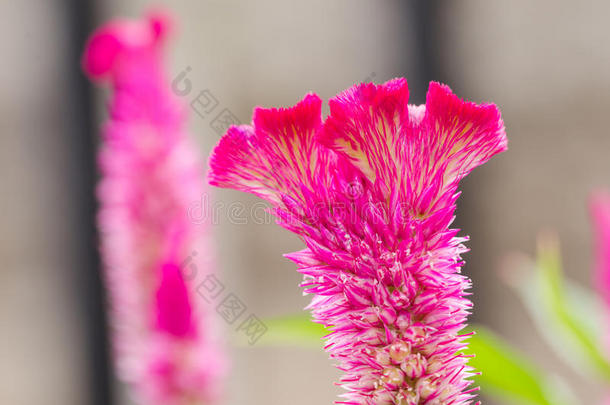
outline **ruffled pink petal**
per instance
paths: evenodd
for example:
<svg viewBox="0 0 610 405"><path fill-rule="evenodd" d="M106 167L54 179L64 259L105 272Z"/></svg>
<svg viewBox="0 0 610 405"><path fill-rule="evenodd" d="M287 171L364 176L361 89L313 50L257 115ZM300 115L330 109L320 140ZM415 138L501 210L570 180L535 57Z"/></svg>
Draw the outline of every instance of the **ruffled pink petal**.
<svg viewBox="0 0 610 405"><path fill-rule="evenodd" d="M396 152L402 148L402 129L408 126L409 118L407 109L409 93L406 80L396 79L379 86L372 84L360 84L349 89L330 100L330 114L318 139L323 145L345 155L373 182L378 181L384 182L388 191L393 182L400 174L400 158Z"/></svg>
<svg viewBox="0 0 610 405"><path fill-rule="evenodd" d="M302 196L301 187L308 187L312 190L321 166L327 158L312 140L321 126L321 100L316 94L310 94L292 108L272 109L257 108L254 112L253 126L244 125L231 127L214 150L210 160L211 171L210 183L217 186L233 188L252 193L272 202L279 203L282 194L288 194L295 197Z"/></svg>
<svg viewBox="0 0 610 405"><path fill-rule="evenodd" d="M420 127L420 139L416 142L425 144L424 137L428 138L430 158L436 161L446 163L444 179L444 183L450 184L454 179L458 179L466 175L474 168L486 162L494 155L507 149L507 140L503 123L500 112L494 104L477 104L462 100L452 93L449 87L435 82L431 82L428 91L426 101L426 112Z"/></svg>

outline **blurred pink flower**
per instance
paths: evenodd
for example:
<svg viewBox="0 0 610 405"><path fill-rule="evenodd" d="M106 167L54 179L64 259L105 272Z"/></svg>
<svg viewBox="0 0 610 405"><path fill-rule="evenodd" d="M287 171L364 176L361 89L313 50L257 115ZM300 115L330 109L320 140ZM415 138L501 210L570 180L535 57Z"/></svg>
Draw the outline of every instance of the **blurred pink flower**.
<svg viewBox="0 0 610 405"><path fill-rule="evenodd" d="M590 196L590 210L595 233L595 262L594 283L597 287L607 307L610 308L610 193L599 191Z"/></svg>
<svg viewBox="0 0 610 405"><path fill-rule="evenodd" d="M590 211L595 235L594 246L595 255L593 276L595 285L605 305L606 311L605 317L610 319L610 193L603 191L597 191L591 195L590 202ZM606 352L610 354L610 330L606 330ZM608 402L610 405L610 398Z"/></svg>
<svg viewBox="0 0 610 405"><path fill-rule="evenodd" d="M258 195L271 203L281 225L299 235L307 246L305 250L288 255L304 276L305 291L314 295L310 306L315 320L331 328L326 349L345 373L340 382L346 390L344 404L469 404L473 396L468 377L473 374L461 352L466 345L460 331L464 326L471 304L465 297L470 282L460 271L465 238L456 237L458 230L448 229L454 218L459 181L474 168L505 149L507 142L500 113L494 104L478 105L460 100L444 85L430 83L425 106L408 105L408 89L405 79L396 79L379 86L368 84L357 85L330 100L330 116L322 123L320 98L311 93L295 106L287 109L254 109L253 124L231 127L214 150L211 159L210 183L217 186L229 187Z"/></svg>
<svg viewBox="0 0 610 405"><path fill-rule="evenodd" d="M214 264L210 257L210 236L205 226L191 224L186 216L189 203L200 199L203 192L203 166L185 128L187 115L170 88L163 64L163 45L169 26L166 15L158 14L138 21L114 20L97 30L90 38L83 59L83 68L92 79L112 86L112 96L109 106L109 119L103 130L103 145L99 158L99 165L102 176L98 189L100 208L98 222L101 235L101 247L110 302L114 352L119 377L135 387L136 395L141 403L172 405L210 404L216 401L225 367L225 361L214 326L213 315L195 291L193 269L213 273ZM188 276L183 274L182 263L190 256Z"/></svg>

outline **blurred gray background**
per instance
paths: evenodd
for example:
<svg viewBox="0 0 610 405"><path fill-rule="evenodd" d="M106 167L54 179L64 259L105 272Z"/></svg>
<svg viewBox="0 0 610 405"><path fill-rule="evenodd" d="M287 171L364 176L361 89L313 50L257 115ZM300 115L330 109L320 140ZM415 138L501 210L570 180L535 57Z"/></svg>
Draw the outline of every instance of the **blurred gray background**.
<svg viewBox="0 0 610 405"><path fill-rule="evenodd" d="M491 100L501 107L509 138L509 150L474 172L464 183L457 224L471 238L465 271L474 281L474 320L488 325L548 369L579 383L579 396L592 404L600 397L594 381L584 381L566 369L540 341L519 301L497 276L503 260L511 251L533 253L537 231L550 228L559 231L566 273L583 284L590 284L591 240L586 204L588 193L596 187L610 187L608 118L610 106L610 4L600 1L485 2L472 0L423 2L346 0L301 2L265 0L253 1L163 1L180 22L169 57L174 75L189 66L194 89L207 89L242 122L249 122L253 106L285 106L295 104L307 91L315 91L325 100L353 84L366 80L380 82L401 75L408 79L414 101L422 102L428 79L446 81L458 95L478 102ZM0 83L0 164L2 225L0 229L0 404L40 404L129 403L121 387L114 383L107 365L102 312L91 219L94 208L91 192L95 174L91 156L99 123L103 120L103 93L86 87L76 62L83 35L108 18L122 15L136 18L149 7L148 1L100 1L94 2L32 0L0 3L3 60ZM301 277L281 254L301 249L298 239L273 224L236 224L221 215L216 227L222 278L260 318L296 313L308 303L298 286ZM254 347L232 349L233 365L226 404L291 404L333 403L340 390L331 385L338 375L322 349ZM191 114L191 128L205 156L220 136L210 127L210 119ZM241 200L250 208L257 200L235 191L214 190L217 205Z"/></svg>

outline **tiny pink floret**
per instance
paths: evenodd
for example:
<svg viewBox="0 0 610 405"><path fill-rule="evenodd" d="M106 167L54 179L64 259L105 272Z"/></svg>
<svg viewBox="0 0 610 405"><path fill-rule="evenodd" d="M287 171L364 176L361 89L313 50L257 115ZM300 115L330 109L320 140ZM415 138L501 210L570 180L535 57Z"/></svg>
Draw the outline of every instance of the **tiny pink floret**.
<svg viewBox="0 0 610 405"><path fill-rule="evenodd" d="M507 148L507 141L500 113L495 105L465 102L456 97L447 86L431 82L425 106L408 105L408 88L405 79L394 79L382 85L364 84L355 86L330 100L330 116L323 122L320 98L311 93L291 109L255 109L252 125L235 126L229 129L211 155L210 184L254 193L271 203L280 225L300 236L306 246L304 250L288 255L304 276L305 291L314 296L309 307L315 320L333 330L326 338L326 349L344 373L340 383L346 389L342 404L457 405L471 404L475 389L470 387L472 373L462 352L467 344L461 332L472 304L465 296L471 282L460 273L465 238L457 236L458 230L449 228L454 218L459 181L474 168Z"/></svg>
<svg viewBox="0 0 610 405"><path fill-rule="evenodd" d="M196 282L215 269L209 246L212 242L207 225L196 225L189 221L187 213L190 204L200 199L204 191L204 168L186 129L187 113L170 88L163 63L163 47L169 28L169 19L161 13L142 20L114 20L101 27L89 39L82 62L85 71L93 80L111 86L112 94L109 104L109 119L104 128L99 163L102 178L98 188L100 207L98 219L105 278L111 307L110 320L113 327L113 349L119 378L132 386L138 403L165 405L217 404L226 367L212 310L196 292ZM188 258L188 271L183 265Z"/></svg>

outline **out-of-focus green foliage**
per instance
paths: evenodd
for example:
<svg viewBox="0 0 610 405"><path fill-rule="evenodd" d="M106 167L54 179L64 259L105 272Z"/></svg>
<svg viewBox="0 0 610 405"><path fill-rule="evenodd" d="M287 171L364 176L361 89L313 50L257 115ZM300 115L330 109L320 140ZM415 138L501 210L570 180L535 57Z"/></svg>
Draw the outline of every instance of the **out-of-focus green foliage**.
<svg viewBox="0 0 610 405"><path fill-rule="evenodd" d="M308 314L303 313L268 319L262 321L268 329L255 345L274 345L310 347L321 348L323 343L321 339L330 331L323 326L313 322Z"/></svg>
<svg viewBox="0 0 610 405"><path fill-rule="evenodd" d="M590 370L610 381L610 365L600 348L602 323L600 318L603 311L594 293L565 280L562 272L557 239L551 235L545 235L539 239L537 262L531 264L532 270L522 272L521 277L513 284L524 304L538 328L540 333L563 360L579 372Z"/></svg>
<svg viewBox="0 0 610 405"><path fill-rule="evenodd" d="M468 339L469 348L464 353L473 355L468 364L476 369L480 374L473 377L475 384L481 387L481 393L495 397L506 404L541 405L553 405L565 403L553 400L552 389L548 386L547 381L551 381L539 369L523 355L488 329L480 325L469 328L477 332Z"/></svg>

